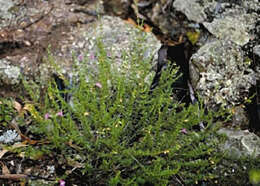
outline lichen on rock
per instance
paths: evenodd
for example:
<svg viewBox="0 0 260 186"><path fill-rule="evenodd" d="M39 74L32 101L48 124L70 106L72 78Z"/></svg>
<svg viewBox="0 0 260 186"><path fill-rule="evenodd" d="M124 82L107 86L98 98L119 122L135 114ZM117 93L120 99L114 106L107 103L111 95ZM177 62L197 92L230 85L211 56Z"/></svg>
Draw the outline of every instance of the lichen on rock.
<svg viewBox="0 0 260 186"><path fill-rule="evenodd" d="M2 134L0 136L0 143L8 144L9 143L13 143L17 141L20 141L21 139L20 135L14 130L8 130L6 131Z"/></svg>
<svg viewBox="0 0 260 186"><path fill-rule="evenodd" d="M9 11L9 10L14 4L14 2L10 0L0 0L0 28L7 25L8 24L8 20L12 18L12 14Z"/></svg>
<svg viewBox="0 0 260 186"><path fill-rule="evenodd" d="M253 157L258 158L260 157L260 139L256 134L252 133L247 130L239 130L223 128L218 131L219 134L224 134L228 137L225 143L220 145L220 147L221 151L225 152L229 156L233 158L240 158L243 156L249 156Z"/></svg>
<svg viewBox="0 0 260 186"><path fill-rule="evenodd" d="M254 47L253 50L254 54L258 56L259 58L260 56L260 45L258 45Z"/></svg>
<svg viewBox="0 0 260 186"><path fill-rule="evenodd" d="M214 106L218 105L227 106L235 105L243 103L248 96L249 88L256 83L255 72L249 68L249 64L245 62L246 57L244 55L242 50L236 45L229 41L225 41L217 40L206 44L202 47L191 57L190 64L190 70L192 77L192 84L195 89L203 98L205 103L209 106Z"/></svg>
<svg viewBox="0 0 260 186"><path fill-rule="evenodd" d="M6 85L14 85L18 84L20 80L19 77L21 73L20 68L16 66L10 65L8 61L4 59L1 59L0 62L0 83Z"/></svg>
<svg viewBox="0 0 260 186"><path fill-rule="evenodd" d="M177 9L176 10L183 12L187 17L189 20L194 21L199 23L203 22L206 18L207 17L205 13L204 12L204 8L195 0L184 1L182 0L175 0L173 4L173 7Z"/></svg>
<svg viewBox="0 0 260 186"><path fill-rule="evenodd" d="M237 9L231 9L233 10L228 10L222 14L220 18L216 18L211 22L204 22L203 24L208 30L211 33L216 37L220 39L226 39L230 40L239 45L242 46L249 42L249 41L251 37L249 33L250 29L254 28L257 19L257 15L253 13L249 14L247 14L245 10Z"/></svg>
<svg viewBox="0 0 260 186"><path fill-rule="evenodd" d="M85 32L86 42L86 46L88 46L88 52L86 56L97 55L98 51L97 39L101 39L104 48L109 56L114 59L113 61L112 68L117 71L122 72L126 74L131 65L131 60L124 60L123 57L125 57L130 56L137 51L141 57L142 56L144 60L150 60L150 66L155 65L157 57L157 52L161 45L159 41L150 33L143 32L137 28L131 25L126 23L122 20L120 18L108 16L104 16L99 20L88 27L90 28ZM92 68L99 62L95 56L90 64L90 68ZM128 55L124 56L124 53Z"/></svg>

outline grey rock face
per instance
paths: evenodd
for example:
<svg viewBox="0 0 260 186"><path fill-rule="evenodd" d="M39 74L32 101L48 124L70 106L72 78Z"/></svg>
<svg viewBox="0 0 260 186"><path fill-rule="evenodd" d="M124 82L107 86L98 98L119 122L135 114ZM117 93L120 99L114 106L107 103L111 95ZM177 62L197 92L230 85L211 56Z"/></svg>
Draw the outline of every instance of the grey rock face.
<svg viewBox="0 0 260 186"><path fill-rule="evenodd" d="M122 20L120 18L108 16L104 16L98 21L90 26L85 33L85 45L88 51L87 57L92 57L89 67L92 68L99 62L96 57L98 53L97 40L100 37L108 56L113 58L113 62L112 67L114 71L118 71L124 74L126 74L132 64L127 60L122 58L124 57L128 57L134 52L138 52L143 58L143 60L151 60L150 66L155 65L157 58L157 52L161 45L159 41L150 33L146 33L139 30L131 25L127 24ZM127 54L126 56L123 54Z"/></svg>
<svg viewBox="0 0 260 186"><path fill-rule="evenodd" d="M245 9L230 9L232 10L228 10L221 15L221 17L219 17L215 18L212 22L204 22L203 25L207 28L209 32L213 34L216 38L223 39L231 40L232 41L238 45L242 46L249 42L250 38L250 34L249 33L250 29L254 28L258 16L255 14L247 14Z"/></svg>
<svg viewBox="0 0 260 186"><path fill-rule="evenodd" d="M14 5L14 2L10 0L0 0L0 29L1 27L6 25L6 22L2 20L7 20L11 19L12 15L8 10Z"/></svg>
<svg viewBox="0 0 260 186"><path fill-rule="evenodd" d="M251 156L255 158L259 158L260 156L260 139L256 134L252 133L247 130L238 130L223 128L218 131L219 134L224 134L228 137L227 138L226 142L220 146L220 148L223 152L227 152L228 155L233 158L239 158L242 156Z"/></svg>
<svg viewBox="0 0 260 186"><path fill-rule="evenodd" d="M224 41L218 40L206 44L197 51L192 57L190 61L190 72L193 86L198 93L203 97L206 104L210 106L222 105L223 106L228 106L240 104L247 96L250 87L256 83L256 80L254 71L250 69L242 50L236 45L228 41Z"/></svg>
<svg viewBox="0 0 260 186"><path fill-rule="evenodd" d="M232 108L233 115L232 120L232 122L233 127L235 127L235 128L239 126L241 130L242 129L247 129L249 124L249 120L247 114L245 110L245 107L243 105L239 105Z"/></svg>
<svg viewBox="0 0 260 186"><path fill-rule="evenodd" d="M243 1L241 3L227 3L215 1L208 1L204 0L200 1L194 0L177 0L173 2L173 7L177 10L183 13L190 21L194 21L197 23L202 23L209 32L219 39L228 39L241 46L249 42L251 37L250 30L253 29L259 17L256 13L259 8L259 3L253 0ZM248 14L248 10L254 10L255 12L249 13ZM230 8L231 4L232 4L232 8Z"/></svg>
<svg viewBox="0 0 260 186"><path fill-rule="evenodd" d="M259 58L260 56L260 45L258 45L254 47L253 50L254 54L258 56Z"/></svg>
<svg viewBox="0 0 260 186"><path fill-rule="evenodd" d="M173 4L173 7L177 9L176 10L180 11L186 15L189 20L194 21L199 23L203 22L206 18L207 17L205 13L204 12L204 8L195 0L175 0Z"/></svg>

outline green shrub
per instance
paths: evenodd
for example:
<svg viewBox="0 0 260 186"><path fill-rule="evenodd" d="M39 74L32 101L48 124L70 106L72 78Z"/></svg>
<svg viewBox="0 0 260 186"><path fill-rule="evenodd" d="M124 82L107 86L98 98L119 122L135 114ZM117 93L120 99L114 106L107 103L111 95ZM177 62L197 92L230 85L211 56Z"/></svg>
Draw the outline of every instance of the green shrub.
<svg viewBox="0 0 260 186"><path fill-rule="evenodd" d="M8 126L8 123L13 119L16 114L16 112L13 105L13 100L11 99L6 99L0 98L0 121L1 125L0 128L1 130Z"/></svg>
<svg viewBox="0 0 260 186"><path fill-rule="evenodd" d="M74 78L74 86L65 90L59 90L55 82L51 80L45 94L44 102L39 102L40 98L32 91L28 91L34 103L28 107L32 123L28 129L37 139L48 141L41 149L34 147L25 149L27 156L38 154L42 155L59 154L66 160L66 166L72 166L76 164L80 164L76 170L80 170L81 182L90 185L166 185L171 184L175 185L197 183L202 180L214 180L218 176L212 172L221 158L216 148L221 139L216 135L214 124L216 118L223 116L223 112L205 112L200 103L186 107L173 99L171 84L176 80L176 73L177 69L164 71L159 85L154 91L150 93L150 84L147 78L150 72L149 61L144 61L138 49L129 56L125 57L132 64L127 76L111 68L112 59L108 57L99 39L97 43L99 47L98 66L98 74L90 74L82 63L80 68L76 67L79 75ZM207 126L203 132L192 129L203 121ZM65 101L60 92L72 94L70 102ZM64 172L63 176L68 179L74 172ZM30 83L25 82L25 88L30 90ZM64 82L69 87L69 80ZM86 82L86 74L88 77Z"/></svg>

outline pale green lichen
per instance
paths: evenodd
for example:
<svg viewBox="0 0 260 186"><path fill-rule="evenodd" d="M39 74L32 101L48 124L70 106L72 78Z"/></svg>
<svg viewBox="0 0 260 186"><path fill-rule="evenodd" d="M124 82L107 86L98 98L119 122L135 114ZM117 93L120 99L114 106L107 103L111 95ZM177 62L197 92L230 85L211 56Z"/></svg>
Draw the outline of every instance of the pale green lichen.
<svg viewBox="0 0 260 186"><path fill-rule="evenodd" d="M0 23L0 27L5 26L8 24L8 21L7 21L6 22L2 20L8 20L11 19L12 15L8 10L13 6L14 6L14 2L10 0L2 0L4 1L0 1L0 21L1 19Z"/></svg>
<svg viewBox="0 0 260 186"><path fill-rule="evenodd" d="M255 14L248 14L241 12L240 14L238 11L237 15L222 15L225 16L217 19L214 19L213 22L206 22L202 24L208 29L208 31L211 33L216 37L220 39L228 39L239 45L244 45L249 42L251 36L250 36L249 32L251 28L253 28L254 25L257 19Z"/></svg>
<svg viewBox="0 0 260 186"><path fill-rule="evenodd" d="M7 85L14 85L18 84L20 80L19 77L21 73L20 68L16 66L11 65L7 60L2 59L1 61L0 59L0 78L2 82L3 83Z"/></svg>
<svg viewBox="0 0 260 186"><path fill-rule="evenodd" d="M225 143L220 145L222 151L226 152L230 156L234 158L240 158L241 156L245 156L260 157L260 138L256 135L253 133L251 133L247 130L239 130L223 128L218 131L218 133L227 135L228 139Z"/></svg>
<svg viewBox="0 0 260 186"><path fill-rule="evenodd" d="M244 62L246 58L241 49L236 45L230 42L226 41L215 41L206 44L198 50L198 52L193 55L191 59L190 68L192 83L193 86L209 106L219 105L220 104L224 106L241 104L243 102L249 91L249 88L256 83L255 72L249 68L249 64ZM200 69L196 68L201 65Z"/></svg>

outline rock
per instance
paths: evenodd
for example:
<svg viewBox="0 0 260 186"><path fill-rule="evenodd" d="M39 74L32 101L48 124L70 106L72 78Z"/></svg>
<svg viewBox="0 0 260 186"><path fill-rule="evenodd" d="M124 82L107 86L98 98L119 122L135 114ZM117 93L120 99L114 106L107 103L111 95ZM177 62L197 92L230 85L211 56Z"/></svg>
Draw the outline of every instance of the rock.
<svg viewBox="0 0 260 186"><path fill-rule="evenodd" d="M19 134L14 130L8 130L0 136L0 143L4 143L6 144L13 143L19 141L21 141L21 138Z"/></svg>
<svg viewBox="0 0 260 186"><path fill-rule="evenodd" d="M20 81L20 77L21 73L20 68L16 66L11 65L9 64L11 63L4 59L0 59L0 85L17 85Z"/></svg>
<svg viewBox="0 0 260 186"><path fill-rule="evenodd" d="M254 54L258 56L260 59L260 45L258 45L254 47L253 50Z"/></svg>
<svg viewBox="0 0 260 186"><path fill-rule="evenodd" d="M202 23L209 32L219 39L227 39L232 41L239 45L244 45L250 41L251 37L250 31L254 28L259 16L258 16L257 12L259 8L259 3L253 0L235 4L231 3L223 3L215 1L203 1L191 0L187 1L179 0L175 0L172 6L177 10L183 13L190 21L194 21L197 23ZM249 14L247 10L252 10Z"/></svg>
<svg viewBox="0 0 260 186"><path fill-rule="evenodd" d="M210 106L214 106L218 105L227 106L237 105L243 102L248 95L250 87L256 83L255 75L254 71L249 68L249 63L246 63L246 57L241 49L236 45L231 42L227 41L217 40L206 44L199 49L196 53L192 55L190 62L190 73L191 77L192 85L199 94L201 96L202 96L206 104Z"/></svg>
<svg viewBox="0 0 260 186"><path fill-rule="evenodd" d="M0 0L0 28L7 25L8 24L7 20L10 20L12 17L12 15L9 10L10 10L11 7L14 6L14 2L11 0Z"/></svg>
<svg viewBox="0 0 260 186"><path fill-rule="evenodd" d="M222 151L232 158L239 158L242 156L250 156L254 158L260 158L260 139L256 134L252 133L247 130L239 130L223 128L218 131L219 134L225 134L227 137L227 141L226 139L225 143L220 145L220 150Z"/></svg>
<svg viewBox="0 0 260 186"><path fill-rule="evenodd" d="M252 86L256 85L256 73L251 69L249 67L248 59L245 54L238 45L226 40L215 40L204 45L194 54L192 56L190 60L190 77L192 85L207 107L215 109L221 106L232 109L233 115L234 113L232 124L233 126L245 128L249 123L243 104L249 96L249 91Z"/></svg>
<svg viewBox="0 0 260 186"><path fill-rule="evenodd" d="M249 42L249 41L251 37L250 33L249 33L251 29L253 29L256 23L258 15L255 13L247 14L245 9L238 8L240 9L228 9L223 14L222 12L221 17L219 17L215 18L212 22L204 22L203 25L207 28L209 32L213 34L216 38L230 40L237 44L238 45L242 46Z"/></svg>
<svg viewBox="0 0 260 186"><path fill-rule="evenodd" d="M248 116L245 109L244 105L237 105L232 108L233 117L232 118L232 123L233 127L237 128L239 126L240 129L247 129L249 126L249 120L247 116Z"/></svg>
<svg viewBox="0 0 260 186"><path fill-rule="evenodd" d="M176 10L180 11L185 14L190 21L194 21L198 23L202 23L207 17L205 13L204 14L204 10L203 6L200 5L197 0L187 0L189 1L181 0L175 0L172 6L177 9Z"/></svg>
<svg viewBox="0 0 260 186"><path fill-rule="evenodd" d="M98 63L98 59L96 58L98 53L97 39L100 38L109 57L113 58L112 70L128 75L131 64L122 58L127 57L136 52L139 53L143 61L147 60L151 60L150 69L156 63L157 59L157 52L161 46L160 42L150 33L143 32L136 28L131 25L127 24L122 20L120 18L108 16L104 16L98 21L92 24L88 28L85 33L85 44L83 44L89 48L84 49L88 51L87 54L88 59L92 54L93 59L89 62L89 68L95 71L95 67ZM123 55L126 54L126 56Z"/></svg>
<svg viewBox="0 0 260 186"><path fill-rule="evenodd" d="M248 96L249 88L259 79L247 63L251 63L252 59L249 56L251 49L247 50L241 47L246 45L250 42L258 43L258 39L257 32L253 32L259 21L259 2L254 0L242 1L219 1L215 0L211 1L184 0L166 1L148 1L150 8L146 7L140 7L135 13L137 17L144 17L148 22L150 21L159 28L162 33L168 36L168 40L172 39L174 44L184 35L188 36L191 33L198 33L198 37L193 43L195 53L192 60L195 64L191 64L190 78L194 88L198 91L200 95L207 95L205 102L216 105L223 104L230 107L244 103L244 98ZM207 52L214 53L213 62L208 58L206 63L204 64ZM124 7L119 4L114 4L115 8ZM200 54L202 59L197 58ZM172 44L171 42L166 41L164 42ZM125 8L125 13L129 10ZM196 60L202 62L195 62ZM210 50L207 49L209 46ZM231 51L232 55L229 54Z"/></svg>
<svg viewBox="0 0 260 186"><path fill-rule="evenodd" d="M128 63L132 60L128 60L130 55L134 52L140 54L140 61L150 61L146 64L151 67L156 64L157 56L157 52L161 45L153 34L144 32L125 22L121 19L117 17L107 16L101 16L100 19L95 22L91 23L86 26L75 28L69 32L67 38L60 42L58 47L52 49L53 53L52 56L59 66L60 71L65 75L73 76L77 77L77 70L73 72L71 70L73 65L77 65L79 69L85 69L89 74L97 77L98 71L98 66L99 62L98 57L100 50L98 47L98 39L100 39L109 59L111 63L111 68L114 73L120 73L127 76L131 65L139 65ZM44 69L48 69L45 63L40 66ZM149 78L147 76L147 80L151 81L151 73ZM86 74L86 78L88 81L88 74ZM75 56L78 62L75 63ZM42 75L46 75L44 72ZM46 60L47 62L47 55Z"/></svg>

